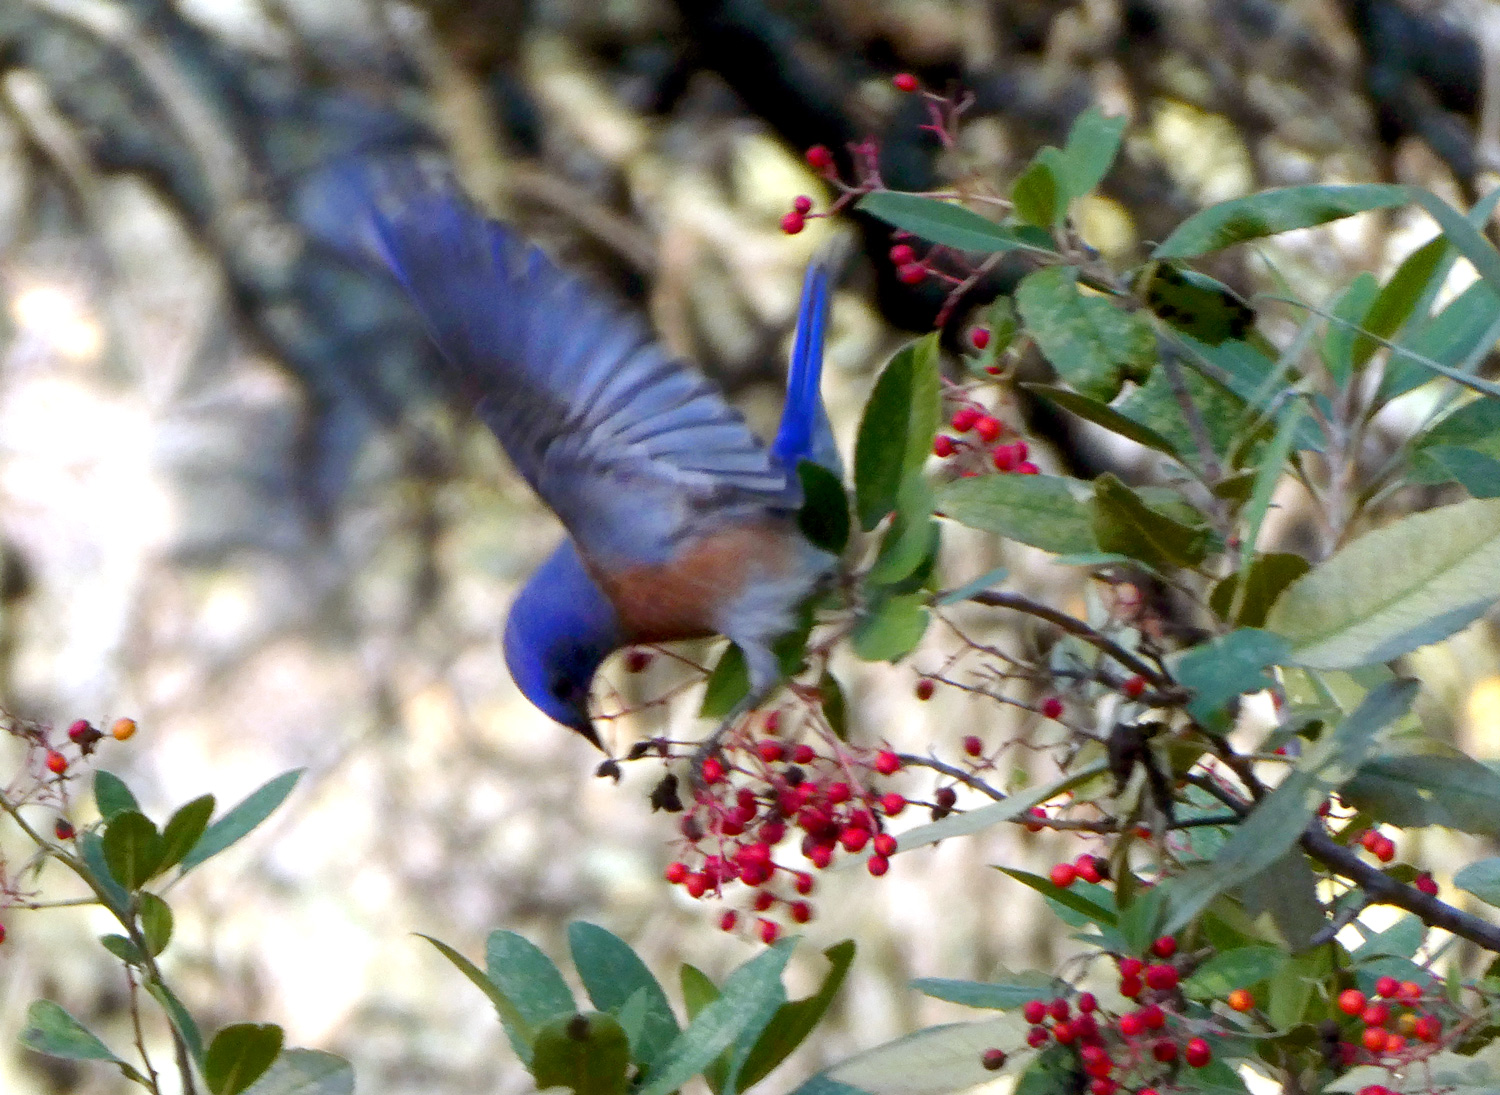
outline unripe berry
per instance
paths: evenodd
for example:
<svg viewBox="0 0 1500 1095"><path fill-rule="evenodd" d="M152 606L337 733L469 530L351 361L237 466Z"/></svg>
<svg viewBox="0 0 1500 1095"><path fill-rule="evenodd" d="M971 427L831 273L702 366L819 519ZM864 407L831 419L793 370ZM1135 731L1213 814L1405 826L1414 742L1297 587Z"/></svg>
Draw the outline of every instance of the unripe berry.
<svg viewBox="0 0 1500 1095"><path fill-rule="evenodd" d="M1229 993L1227 999L1228 1007L1237 1012L1249 1012L1255 1005L1253 994L1246 988L1237 988Z"/></svg>
<svg viewBox="0 0 1500 1095"><path fill-rule="evenodd" d="M1047 1006L1045 1002L1040 1000L1031 1000L1024 1005L1023 1016L1027 1023L1035 1025L1043 1022L1047 1012Z"/></svg>
<svg viewBox="0 0 1500 1095"><path fill-rule="evenodd" d="M1341 992L1337 1000L1337 1005L1341 1011L1350 1016L1358 1015L1362 1013L1367 1003L1366 996L1359 990L1352 987Z"/></svg>
<svg viewBox="0 0 1500 1095"><path fill-rule="evenodd" d="M1146 681L1141 675L1135 675L1125 680L1121 686L1121 691L1127 698L1136 699L1144 693L1146 686Z"/></svg>
<svg viewBox="0 0 1500 1095"><path fill-rule="evenodd" d="M49 771L60 776L66 772L68 765L66 757L61 753L55 750L48 750L45 759L45 764Z"/></svg>
<svg viewBox="0 0 1500 1095"><path fill-rule="evenodd" d="M1069 887L1076 881L1077 875L1076 869L1069 863L1059 863L1052 868L1049 877L1053 884L1059 888L1065 889Z"/></svg>
<svg viewBox="0 0 1500 1095"><path fill-rule="evenodd" d="M903 72L896 75L892 78L892 83L896 90L906 93L915 92L919 87L919 81L915 75Z"/></svg>
<svg viewBox="0 0 1500 1095"><path fill-rule="evenodd" d="M886 750L878 753L874 765L876 771L883 775L892 775L901 768L900 758L893 752Z"/></svg>
<svg viewBox="0 0 1500 1095"><path fill-rule="evenodd" d="M1190 1067L1197 1068L1205 1067L1212 1059L1211 1049L1206 1041L1201 1038L1193 1038L1186 1045L1184 1052L1185 1061Z"/></svg>
<svg viewBox="0 0 1500 1095"><path fill-rule="evenodd" d="M889 858L878 855L874 855L868 860L867 869L872 876L879 877L883 876L889 870Z"/></svg>
<svg viewBox="0 0 1500 1095"><path fill-rule="evenodd" d="M785 214L780 221L781 230L786 234L791 235L799 234L805 227L805 217L800 213L794 210Z"/></svg>
<svg viewBox="0 0 1500 1095"><path fill-rule="evenodd" d="M963 739L962 746L965 753L972 757L979 757L983 751L983 742L978 736L972 735L968 735Z"/></svg>
<svg viewBox="0 0 1500 1095"><path fill-rule="evenodd" d="M1054 720L1060 718L1064 711L1064 703L1058 696L1049 696L1042 701L1041 712L1045 717Z"/></svg>
<svg viewBox="0 0 1500 1095"><path fill-rule="evenodd" d="M812 199L805 195L799 195L794 199L793 206L793 210L800 214L806 214L810 212L813 206Z"/></svg>
<svg viewBox="0 0 1500 1095"><path fill-rule="evenodd" d="M893 265L900 266L913 262L916 257L914 249L909 245L902 243L892 246L889 252L889 260Z"/></svg>
<svg viewBox="0 0 1500 1095"><path fill-rule="evenodd" d="M985 327L975 327L971 333L971 342L975 349L982 351L988 346L991 338L991 333L989 329Z"/></svg>
<svg viewBox="0 0 1500 1095"><path fill-rule="evenodd" d="M727 910L721 915L719 925L721 930L727 932L733 931L738 922L738 915L736 911L732 910Z"/></svg>
<svg viewBox="0 0 1500 1095"><path fill-rule="evenodd" d="M930 699L934 692L935 685L931 678L924 677L919 679L915 686L915 696L920 701L926 701Z"/></svg>
<svg viewBox="0 0 1500 1095"><path fill-rule="evenodd" d="M1177 952L1177 942L1173 936L1167 935L1155 939L1150 948L1153 955L1165 959L1171 958Z"/></svg>
<svg viewBox="0 0 1500 1095"><path fill-rule="evenodd" d="M981 440L987 444L995 442L1001 434L1003 427L999 420L989 415L982 415L975 420L974 431Z"/></svg>
<svg viewBox="0 0 1500 1095"><path fill-rule="evenodd" d="M1399 981L1394 977L1387 975L1379 978L1374 986L1376 994L1383 997L1392 997L1398 994L1400 987Z"/></svg>
<svg viewBox="0 0 1500 1095"><path fill-rule="evenodd" d="M946 459L950 457L957 451L954 439L948 435L939 434L934 437L933 446L933 452L935 456ZM928 695L932 694L929 681Z"/></svg>

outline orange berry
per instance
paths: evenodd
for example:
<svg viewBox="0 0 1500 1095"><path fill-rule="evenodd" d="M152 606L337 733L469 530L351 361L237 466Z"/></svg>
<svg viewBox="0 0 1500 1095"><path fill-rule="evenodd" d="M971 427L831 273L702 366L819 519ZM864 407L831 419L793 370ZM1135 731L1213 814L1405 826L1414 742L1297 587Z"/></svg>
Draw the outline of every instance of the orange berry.
<svg viewBox="0 0 1500 1095"><path fill-rule="evenodd" d="M1378 1055L1384 1052L1389 1035L1382 1027L1369 1027L1364 1032L1361 1039L1363 1046L1370 1052Z"/></svg>
<svg viewBox="0 0 1500 1095"><path fill-rule="evenodd" d="M48 750L45 759L45 764L49 771L60 776L66 772L68 764L66 757L61 753L55 750Z"/></svg>
<svg viewBox="0 0 1500 1095"><path fill-rule="evenodd" d="M1228 1007L1237 1012L1246 1012L1251 1010L1255 1005L1253 994L1248 989L1238 988L1229 993L1227 999Z"/></svg>

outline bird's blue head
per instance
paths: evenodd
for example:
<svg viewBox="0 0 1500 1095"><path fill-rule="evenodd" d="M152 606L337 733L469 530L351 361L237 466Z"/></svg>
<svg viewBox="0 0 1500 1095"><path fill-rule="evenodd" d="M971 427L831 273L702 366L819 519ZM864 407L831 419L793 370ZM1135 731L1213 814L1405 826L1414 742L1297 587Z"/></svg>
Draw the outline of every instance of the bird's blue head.
<svg viewBox="0 0 1500 1095"><path fill-rule="evenodd" d="M533 705L553 720L579 733L599 748L603 748L590 719L588 703L593 676L605 658L624 643L621 626L613 607L584 568L571 539L566 540L531 577L511 607L504 635L504 652L509 671L520 690Z"/></svg>

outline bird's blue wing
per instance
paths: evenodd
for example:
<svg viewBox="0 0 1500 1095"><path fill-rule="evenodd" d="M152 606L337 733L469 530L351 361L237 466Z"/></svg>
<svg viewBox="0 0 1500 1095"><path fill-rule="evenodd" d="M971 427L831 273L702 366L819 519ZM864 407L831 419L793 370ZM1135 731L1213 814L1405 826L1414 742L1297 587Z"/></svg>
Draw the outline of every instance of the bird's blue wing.
<svg viewBox="0 0 1500 1095"><path fill-rule="evenodd" d="M478 410L523 476L567 525L586 555L603 563L663 562L702 511L798 505L798 486L709 382L666 353L637 315L553 264L542 252L473 210L450 180L408 167L374 173L368 189L375 247L409 293L440 349L478 400Z"/></svg>
<svg viewBox="0 0 1500 1095"><path fill-rule="evenodd" d="M810 264L805 275L787 383L787 390L781 422L771 447L774 458L784 467L794 470L801 460L809 460L841 475L841 466L832 431L821 396L821 376L827 320L834 273L841 260L833 249L825 248Z"/></svg>

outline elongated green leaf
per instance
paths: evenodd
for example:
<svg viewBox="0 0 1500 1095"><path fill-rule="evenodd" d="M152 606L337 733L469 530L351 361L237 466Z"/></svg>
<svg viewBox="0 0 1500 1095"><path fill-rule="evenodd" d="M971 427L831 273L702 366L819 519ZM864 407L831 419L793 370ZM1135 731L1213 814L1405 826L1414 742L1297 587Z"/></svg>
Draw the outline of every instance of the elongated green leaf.
<svg viewBox="0 0 1500 1095"><path fill-rule="evenodd" d="M111 875L126 890L136 890L154 875L162 858L163 842L153 822L142 814L135 811L125 811L118 814L108 824L103 834L102 843L103 854Z"/></svg>
<svg viewBox="0 0 1500 1095"><path fill-rule="evenodd" d="M138 968L143 968L146 964L146 956L138 946L127 936L115 933L101 935L98 940L107 951L128 965Z"/></svg>
<svg viewBox="0 0 1500 1095"><path fill-rule="evenodd" d="M937 339L935 333L900 350L884 368L866 405L857 436L854 461L855 467L856 508L863 528L870 531L897 506L900 491L908 479L922 474L940 418Z"/></svg>
<svg viewBox="0 0 1500 1095"><path fill-rule="evenodd" d="M1496 293L1500 293L1500 255L1475 224L1436 195L1420 187L1409 187L1409 192L1412 200L1436 220L1448 240L1475 268Z"/></svg>
<svg viewBox="0 0 1500 1095"><path fill-rule="evenodd" d="M1271 607L1286 587L1309 571L1311 565L1302 556L1290 553L1268 553L1252 557L1244 573L1247 583L1237 615L1231 622L1243 627L1261 627ZM1241 575L1231 575L1216 585L1210 599L1210 606L1222 619L1230 620Z"/></svg>
<svg viewBox="0 0 1500 1095"><path fill-rule="evenodd" d="M1454 874L1453 879L1454 885L1472 894L1489 905L1500 906L1500 857L1477 861L1467 865Z"/></svg>
<svg viewBox="0 0 1500 1095"><path fill-rule="evenodd" d="M1346 384L1355 367L1354 353L1358 332L1367 325L1368 316L1379 294L1379 285L1375 277L1368 272L1361 272L1342 292L1330 311L1333 318L1328 324L1322 349L1322 358L1331 375L1339 385Z"/></svg>
<svg viewBox="0 0 1500 1095"><path fill-rule="evenodd" d="M1173 263L1155 263L1149 268L1150 280L1141 286L1147 306L1156 315L1174 328L1207 344L1217 346L1229 339L1244 339L1253 328L1256 318L1254 310L1222 283L1204 274Z"/></svg>
<svg viewBox="0 0 1500 1095"><path fill-rule="evenodd" d="M1126 122L1124 115L1106 116L1096 107L1090 107L1076 118L1071 127L1060 159L1062 183L1068 197L1074 199L1086 195L1095 189L1107 174L1118 152Z"/></svg>
<svg viewBox="0 0 1500 1095"><path fill-rule="evenodd" d="M104 856L103 843L99 833L92 831L85 831L78 834L76 841L81 857L90 875L103 891L103 895L111 910L122 917L127 916L130 905L130 894L116 881Z"/></svg>
<svg viewBox="0 0 1500 1095"><path fill-rule="evenodd" d="M938 492L939 512L963 525L1004 536L1054 554L1080 554L1098 551L1087 500L1093 491L1089 483L1047 475L993 475L958 479L944 485Z"/></svg>
<svg viewBox="0 0 1500 1095"><path fill-rule="evenodd" d="M1146 424L1117 410L1109 405L1076 393L1070 389L1058 386L1023 382L1021 386L1053 404L1101 427L1142 445L1176 458L1179 454L1173 443Z"/></svg>
<svg viewBox="0 0 1500 1095"><path fill-rule="evenodd" d="M228 1026L220 1030L211 1041L204 1059L204 1081L213 1095L239 1095L269 1069L281 1051L284 1036L281 1028L275 1025L242 1023Z"/></svg>
<svg viewBox="0 0 1500 1095"><path fill-rule="evenodd" d="M1203 456L1193 426L1187 418L1167 368L1157 368L1144 383L1115 403L1117 411L1168 442L1179 460L1196 467L1203 467ZM1188 399L1196 411L1212 452L1220 457L1227 456L1247 416L1248 409L1244 400L1220 383L1179 360L1189 367L1178 369L1178 376Z"/></svg>
<svg viewBox="0 0 1500 1095"><path fill-rule="evenodd" d="M848 543L851 527L848 499L842 484L832 471L804 459L799 465L798 472L803 491L804 503L798 514L798 526L805 537L816 546L836 555L841 554Z"/></svg>
<svg viewBox="0 0 1500 1095"><path fill-rule="evenodd" d="M1169 887L1165 932L1172 935L1184 928L1216 897L1276 863L1298 841L1324 799L1352 776L1374 747L1377 733L1409 711L1417 691L1416 681L1388 681L1370 692L1358 708L1303 756L1294 769L1235 830L1211 863L1192 866L1163 885Z"/></svg>
<svg viewBox="0 0 1500 1095"><path fill-rule="evenodd" d="M205 832L215 805L214 795L203 795L180 808L171 816L162 832L162 857L157 869L159 873L167 870L179 863L189 854Z"/></svg>
<svg viewBox="0 0 1500 1095"><path fill-rule="evenodd" d="M144 987L162 1007L173 1027L181 1037L192 1059L201 1072L204 1058L204 1048L201 1032L197 1023L171 989L160 981L147 980Z"/></svg>
<svg viewBox="0 0 1500 1095"><path fill-rule="evenodd" d="M1265 516L1269 509L1272 497L1285 469L1305 414L1304 406L1299 402L1290 405L1284 410L1271 443L1263 454L1257 467L1251 494L1243 512L1245 556L1239 571L1240 580L1244 580L1254 558L1254 552Z"/></svg>
<svg viewBox="0 0 1500 1095"><path fill-rule="evenodd" d="M857 950L853 940L845 940L823 951L831 966L817 992L807 997L784 1004L778 1009L731 1078L738 1089L743 1090L752 1087L767 1075L801 1044L826 1014L843 983Z"/></svg>
<svg viewBox="0 0 1500 1095"><path fill-rule="evenodd" d="M1411 323L1392 351L1379 391L1380 402L1386 402L1432 379L1434 373L1449 375L1443 370L1467 372L1488 354L1500 335L1500 296L1487 282L1479 281L1469 286L1431 318Z"/></svg>
<svg viewBox="0 0 1500 1095"><path fill-rule="evenodd" d="M1359 538L1291 585L1278 599L1266 621L1266 628L1286 636L1292 643L1295 663L1315 668L1350 668L1381 663L1453 634L1480 616L1500 595L1500 500L1472 500L1408 516Z"/></svg>
<svg viewBox="0 0 1500 1095"><path fill-rule="evenodd" d="M1478 835L1500 838L1500 773L1462 753L1455 750L1438 753L1380 756L1367 761L1341 793L1342 798L1376 819L1406 828L1436 825Z"/></svg>
<svg viewBox="0 0 1500 1095"><path fill-rule="evenodd" d="M1451 479L1465 488L1472 497L1484 499L1500 498L1500 459L1472 449L1441 445L1424 447L1422 457L1441 470L1443 477L1441 481Z"/></svg>
<svg viewBox="0 0 1500 1095"><path fill-rule="evenodd" d="M1010 574L1007 567L998 567L981 576L952 589L945 591L933 600L934 606L940 607L962 602L981 592L991 589L1000 584Z"/></svg>
<svg viewBox="0 0 1500 1095"><path fill-rule="evenodd" d="M622 1095L627 1089L627 1072L630 1062L628 1041L622 1026L612 1015L594 1012L555 1019L537 1032L531 1069L537 1089L565 1088L579 1095Z"/></svg>
<svg viewBox="0 0 1500 1095"><path fill-rule="evenodd" d="M251 832L276 810L295 786L304 769L295 769L277 776L253 792L216 822L209 825L192 849L180 862L184 873L223 851Z"/></svg>
<svg viewBox="0 0 1500 1095"><path fill-rule="evenodd" d="M574 1015L577 1009L573 995L554 963L542 950L515 932L497 930L490 933L486 942L486 976L515 1006L530 1027L535 1030L556 1018Z"/></svg>
<svg viewBox="0 0 1500 1095"><path fill-rule="evenodd" d="M38 1000L30 1005L27 1012L27 1023L20 1035L20 1042L30 1049L48 1056L65 1059L106 1061L121 1065L126 1063L112 1052L103 1042L60 1006L50 1001Z"/></svg>
<svg viewBox="0 0 1500 1095"><path fill-rule="evenodd" d="M494 1006L513 1049L522 1062L529 1068L532 1060L532 1044L535 1028L526 1018L516 1004L481 970L471 961L451 946L433 937L417 933L429 942L477 987L481 990Z"/></svg>
<svg viewBox="0 0 1500 1095"><path fill-rule="evenodd" d="M895 516L884 536L877 559L866 575L865 581L872 586L888 586L900 584L910 577L937 548L938 526L932 519L935 503L932 487L923 475L915 475L906 479L898 493Z"/></svg>
<svg viewBox="0 0 1500 1095"><path fill-rule="evenodd" d="M857 621L852 638L854 654L866 661L898 661L916 648L925 633L930 617L927 606L928 594L918 592L881 598Z"/></svg>
<svg viewBox="0 0 1500 1095"><path fill-rule="evenodd" d="M134 795L120 778L112 773L100 769L94 775L94 794L97 808L106 822L112 820L117 814L127 811L140 812L140 808Z"/></svg>
<svg viewBox="0 0 1500 1095"><path fill-rule="evenodd" d="M856 205L858 209L930 242L973 253L990 253L1022 248L1038 250L1036 238L1019 233L1015 229L987 219L962 206L917 194L877 190L862 197Z"/></svg>
<svg viewBox="0 0 1500 1095"><path fill-rule="evenodd" d="M1142 496L1125 485L1111 473L1105 473L1095 480L1091 516L1095 539L1101 550L1127 555L1159 570L1195 565L1205 557L1210 542L1206 529L1185 525L1146 503Z"/></svg>
<svg viewBox="0 0 1500 1095"><path fill-rule="evenodd" d="M1114 399L1126 379L1145 380L1156 358L1156 339L1149 322L1099 296L1086 296L1078 289L1076 268L1051 265L1026 276L1016 290L1015 300L1028 330L1053 368L1077 392L1104 403Z"/></svg>
<svg viewBox="0 0 1500 1095"><path fill-rule="evenodd" d="M1282 661L1290 650L1289 642L1280 635L1253 628L1242 628L1217 637L1190 650L1178 662L1174 673L1179 683L1195 693L1186 710L1194 719L1217 729L1226 727L1229 721L1223 710L1230 701L1245 693L1259 691L1273 684L1264 670Z"/></svg>
<svg viewBox="0 0 1500 1095"><path fill-rule="evenodd" d="M284 1050L268 1070L246 1091L245 1095L354 1095L354 1071L349 1062L331 1053L301 1048L289 1048Z"/></svg>
<svg viewBox="0 0 1500 1095"><path fill-rule="evenodd" d="M792 950L792 941L782 941L738 968L726 981L719 996L702 1008L664 1054L652 1079L638 1091L636 1095L668 1095L709 1066L723 1050L743 1037L756 1038L786 998L780 977Z"/></svg>
<svg viewBox="0 0 1500 1095"><path fill-rule="evenodd" d="M1212 956L1183 982L1185 992L1193 998L1203 1000L1223 999L1236 988L1249 988L1274 976L1289 958L1279 947L1251 945L1227 950Z"/></svg>
<svg viewBox="0 0 1500 1095"><path fill-rule="evenodd" d="M684 963L680 970L679 982L687 1014L690 1022L709 1004L718 998L720 993L717 985L700 970L688 963Z"/></svg>
<svg viewBox="0 0 1500 1095"><path fill-rule="evenodd" d="M1398 185L1366 184L1349 186L1310 185L1277 189L1211 206L1182 223L1153 253L1154 259L1187 258L1227 247L1240 242L1322 224L1369 210L1406 205L1413 197L1408 188Z"/></svg>
<svg viewBox="0 0 1500 1095"><path fill-rule="evenodd" d="M1500 458L1500 399L1477 398L1460 407L1438 422L1423 435L1419 444L1422 449L1437 447L1457 447L1471 450L1493 458Z"/></svg>
<svg viewBox="0 0 1500 1095"><path fill-rule="evenodd" d="M1370 333L1384 339L1390 339L1400 331L1422 303L1439 268L1445 266L1444 258L1449 252L1449 243L1442 237L1437 237L1410 253L1381 289L1368 310L1363 324ZM1361 334L1354 341L1351 354L1353 366L1357 369L1363 367L1378 347L1376 340Z"/></svg>
<svg viewBox="0 0 1500 1095"><path fill-rule="evenodd" d="M1062 176L1066 170L1061 151L1051 146L1042 147L1013 183L1011 198L1016 217L1025 223L1042 228L1049 228L1060 222L1066 211L1069 194Z"/></svg>
<svg viewBox="0 0 1500 1095"><path fill-rule="evenodd" d="M579 920L569 925L568 934L573 961L591 1001L599 1010L618 1015L627 1001L639 994L644 1006L642 1027L637 1043L637 1062L648 1069L679 1034L679 1029L665 992L642 960L625 942L603 928Z"/></svg>
<svg viewBox="0 0 1500 1095"><path fill-rule="evenodd" d="M901 834L898 847L904 852L935 843L940 840L973 834L996 825L1017 819L1031 809L1108 772L1107 764L1100 762L1081 769L1051 784L1012 794L1000 801L960 814L955 814L938 821L918 826Z"/></svg>
<svg viewBox="0 0 1500 1095"><path fill-rule="evenodd" d="M140 911L139 916L142 932L150 952L154 956L163 952L170 941L173 929L173 915L169 905L158 895L144 891L140 896Z"/></svg>
<svg viewBox="0 0 1500 1095"><path fill-rule="evenodd" d="M1036 970L1013 972L1004 970L990 982L980 982L931 978L918 979L912 982L912 987L925 995L970 1007L1006 1011L1021 1007L1032 1000L1038 999L1050 1001L1065 990L1065 983Z"/></svg>
<svg viewBox="0 0 1500 1095"><path fill-rule="evenodd" d="M1050 900L1077 913L1089 922L1102 927L1115 927L1118 919L1115 912L1071 889L1059 887L1046 878L1013 868L997 867L1001 872L1031 888Z"/></svg>
<svg viewBox="0 0 1500 1095"><path fill-rule="evenodd" d="M1011 1054L1011 1060L998 1072L984 1070L981 1057L990 1046L1020 1046L1025 1029L1016 1017L1008 1015L980 1022L931 1027L893 1040L838 1063L795 1088L791 1095L950 1095L1022 1070L1033 1058L1032 1052L1024 1050ZM1042 1090L1054 1093L1069 1090L1056 1085Z"/></svg>

